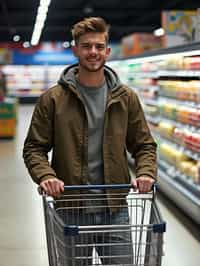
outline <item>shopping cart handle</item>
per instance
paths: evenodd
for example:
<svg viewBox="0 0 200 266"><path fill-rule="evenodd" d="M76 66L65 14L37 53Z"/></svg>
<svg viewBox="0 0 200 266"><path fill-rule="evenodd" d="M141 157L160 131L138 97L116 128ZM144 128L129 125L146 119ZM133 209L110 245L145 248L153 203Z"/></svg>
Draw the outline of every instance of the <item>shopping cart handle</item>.
<svg viewBox="0 0 200 266"><path fill-rule="evenodd" d="M132 184L102 184L100 185L76 185L68 186L70 185L65 185L64 188L65 191L70 190L85 190L102 189L132 189L130 188L137 189L133 187ZM155 192L156 188L156 184L155 182L152 186L151 191Z"/></svg>
<svg viewBox="0 0 200 266"><path fill-rule="evenodd" d="M65 190L81 190L88 189L86 190L99 189L128 189L132 188L132 185L130 184L108 184L104 185L78 185L66 186L65 184L64 189Z"/></svg>

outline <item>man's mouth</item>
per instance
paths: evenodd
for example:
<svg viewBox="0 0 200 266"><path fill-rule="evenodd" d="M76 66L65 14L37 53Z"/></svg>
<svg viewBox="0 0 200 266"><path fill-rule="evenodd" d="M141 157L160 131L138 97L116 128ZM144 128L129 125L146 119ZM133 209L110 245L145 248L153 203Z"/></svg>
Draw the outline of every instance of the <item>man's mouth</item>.
<svg viewBox="0 0 200 266"><path fill-rule="evenodd" d="M99 60L96 58L88 58L87 61L92 62L97 62Z"/></svg>

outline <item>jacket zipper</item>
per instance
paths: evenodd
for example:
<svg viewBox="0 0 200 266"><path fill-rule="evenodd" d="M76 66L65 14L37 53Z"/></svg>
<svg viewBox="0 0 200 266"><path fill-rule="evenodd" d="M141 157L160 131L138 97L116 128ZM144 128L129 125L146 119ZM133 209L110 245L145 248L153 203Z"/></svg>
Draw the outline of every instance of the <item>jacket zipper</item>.
<svg viewBox="0 0 200 266"><path fill-rule="evenodd" d="M70 83L69 90L71 86L72 87L71 90L76 96L79 100L81 104L84 114L83 125L83 130L81 148L81 177L83 181L84 177L86 178L88 177L84 176L84 168L86 168L86 158L85 158L87 153L86 148L86 139L87 125L87 114L85 108L84 103L81 97L81 94L80 96L78 92L77 94L76 88L71 84ZM87 172L86 170L85 172Z"/></svg>

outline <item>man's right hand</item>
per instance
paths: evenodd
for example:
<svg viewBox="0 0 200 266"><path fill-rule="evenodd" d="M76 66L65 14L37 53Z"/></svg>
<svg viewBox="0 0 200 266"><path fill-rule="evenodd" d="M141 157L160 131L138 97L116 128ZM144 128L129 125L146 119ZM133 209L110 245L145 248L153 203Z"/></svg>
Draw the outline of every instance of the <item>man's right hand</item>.
<svg viewBox="0 0 200 266"><path fill-rule="evenodd" d="M56 178L53 178L45 180L40 183L40 187L50 196L55 197L59 197L60 195L60 194L64 192L64 182Z"/></svg>

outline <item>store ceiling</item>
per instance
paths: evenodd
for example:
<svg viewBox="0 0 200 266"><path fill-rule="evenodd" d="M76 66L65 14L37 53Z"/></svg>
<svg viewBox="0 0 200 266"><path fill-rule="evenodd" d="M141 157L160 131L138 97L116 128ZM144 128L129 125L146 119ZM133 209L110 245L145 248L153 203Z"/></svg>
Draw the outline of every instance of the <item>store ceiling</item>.
<svg viewBox="0 0 200 266"><path fill-rule="evenodd" d="M93 16L102 16L111 26L110 39L114 41L120 40L122 36L135 32L151 32L161 26L161 10L177 10L186 9L190 10L195 9L199 6L199 0L172 0L174 1L166 0L159 1L156 5L157 1L149 0L52 0L43 32L40 41L71 41L71 35L70 30L72 25L84 17ZM38 6L40 1L38 0L0 0L0 42L8 41L12 41L13 35L18 34L21 36L21 41L30 41L32 34L34 24Z"/></svg>

